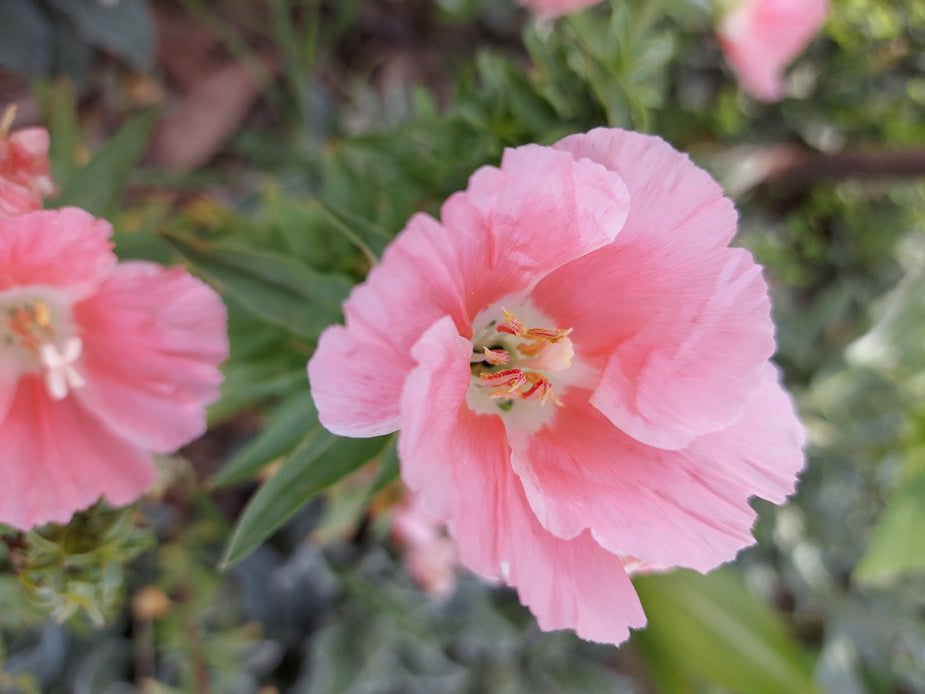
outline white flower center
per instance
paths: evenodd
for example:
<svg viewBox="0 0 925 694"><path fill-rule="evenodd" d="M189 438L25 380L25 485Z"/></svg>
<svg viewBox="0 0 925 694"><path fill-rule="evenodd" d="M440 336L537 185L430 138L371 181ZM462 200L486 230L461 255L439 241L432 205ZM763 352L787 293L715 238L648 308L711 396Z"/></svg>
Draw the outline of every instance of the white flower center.
<svg viewBox="0 0 925 694"><path fill-rule="evenodd" d="M576 363L570 328L553 327L553 321L539 312L527 301L511 297L481 312L474 322L472 373L466 403L475 412L501 416L507 426L534 432L552 418L557 407L563 406L560 396L564 389L582 379L586 371L580 363Z"/></svg>
<svg viewBox="0 0 925 694"><path fill-rule="evenodd" d="M55 399L64 399L70 391L84 386L85 380L78 369L83 344L76 332L69 301L57 289L36 286L0 291L0 355L5 363L10 363L21 373L37 373L43 378L50 396Z"/></svg>

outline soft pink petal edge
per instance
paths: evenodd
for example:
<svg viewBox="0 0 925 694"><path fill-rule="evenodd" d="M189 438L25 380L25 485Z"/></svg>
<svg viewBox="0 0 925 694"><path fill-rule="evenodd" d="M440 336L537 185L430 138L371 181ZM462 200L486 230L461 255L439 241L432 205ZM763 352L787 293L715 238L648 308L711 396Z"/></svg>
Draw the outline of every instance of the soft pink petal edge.
<svg viewBox="0 0 925 694"><path fill-rule="evenodd" d="M72 298L77 299L89 296L114 268L116 261L110 240L112 229L108 222L97 219L79 208L64 208L56 211L36 211L0 221L0 291L20 286L41 285L67 290Z"/></svg>
<svg viewBox="0 0 925 694"><path fill-rule="evenodd" d="M514 469L523 482L530 505L545 528L557 536L568 539L588 530L605 549L659 567L684 566L704 572L734 558L739 550L755 541L749 532L756 514L747 501L755 495L780 504L795 488L796 478L804 463L804 430L772 364L764 365L761 385L748 401L739 420L726 429L699 438L683 451L665 451L639 444L617 430L581 401L582 393L571 393L552 425L529 437L512 437Z"/></svg>
<svg viewBox="0 0 925 694"><path fill-rule="evenodd" d="M225 306L216 292L181 268L164 268L153 263L127 262L120 265L94 296L75 306L74 311L84 345L82 366L88 384L76 391L76 397L123 437L144 448L164 453L170 452L202 434L206 429L205 407L218 398L222 375L218 367L228 354Z"/></svg>
<svg viewBox="0 0 925 694"><path fill-rule="evenodd" d="M0 496L0 522L25 530L50 522L66 523L76 511L86 509L102 496L115 506L131 503L153 485L157 477L156 467L147 454L114 433L72 397L58 402L49 398L43 381L33 376L24 376L19 382L13 402L0 426L0 450L3 458L4 484Z"/></svg>

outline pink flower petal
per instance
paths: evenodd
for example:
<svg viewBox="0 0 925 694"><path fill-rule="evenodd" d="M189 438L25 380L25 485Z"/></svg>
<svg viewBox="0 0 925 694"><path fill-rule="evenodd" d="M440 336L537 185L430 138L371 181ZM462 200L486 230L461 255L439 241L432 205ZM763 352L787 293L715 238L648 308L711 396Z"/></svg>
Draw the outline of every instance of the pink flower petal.
<svg viewBox="0 0 925 694"><path fill-rule="evenodd" d="M625 175L633 203L626 224L614 243L565 265L542 279L530 296L539 309L573 330L573 340L582 357L604 369L601 381L592 401L619 428L648 444L677 450L696 437L727 425L737 417L750 392L757 386L759 369L775 348L767 290L758 268L746 251L725 247L735 230L736 213L715 181L660 139L620 131L599 130L565 139L556 146L592 158Z"/></svg>
<svg viewBox="0 0 925 694"><path fill-rule="evenodd" d="M126 504L138 497L156 481L156 467L146 454L108 429L73 398L54 402L48 395L44 384L38 377L26 376L20 380L12 404L0 425L0 448L3 460L5 493L0 494L0 522L24 529L50 522L66 523L76 510L84 509L97 501L101 495L114 505Z"/></svg>
<svg viewBox="0 0 925 694"><path fill-rule="evenodd" d="M308 362L308 375L313 398L319 411L319 421L331 432L342 436L369 437L391 433L399 427L399 409L395 394L401 390L406 371L397 366L410 358L396 353L392 344L380 342L375 335L364 341L356 335L362 332L358 327L351 330L339 325L326 329L321 336L313 358ZM345 380L345 374L350 374L350 378Z"/></svg>
<svg viewBox="0 0 925 694"><path fill-rule="evenodd" d="M762 366L775 350L767 288L748 251L729 249L706 262L703 267L715 266L719 273L710 272L701 287L690 281L688 297L672 292L650 303L637 296L637 308L649 309L650 321L637 327L638 332L620 342L609 358L591 402L620 429L643 442L665 449L679 449L700 435L720 429L738 418L748 397L758 385ZM691 273L686 280L702 279Z"/></svg>
<svg viewBox="0 0 925 694"><path fill-rule="evenodd" d="M829 8L829 0L739 0L738 4L724 18L718 28L719 40L727 59L740 80L742 88L758 99L765 101L777 101L783 96L783 75L788 64L802 52L825 21Z"/></svg>
<svg viewBox="0 0 925 694"><path fill-rule="evenodd" d="M753 494L778 503L793 491L795 474L803 467L803 431L772 367L765 367L762 383L746 406L740 419L727 429L700 438L683 451L664 451L646 446L622 434L591 408L582 404L580 391L570 395L552 425L530 437L512 438L514 467L523 482L530 504L543 526L558 537L572 538L587 530L608 551L656 566L685 566L705 572L735 557L738 551L754 541L750 533L755 513L747 501Z"/></svg>
<svg viewBox="0 0 925 694"><path fill-rule="evenodd" d="M408 357L411 347L427 327L442 316L451 315L460 334L471 335L471 322L477 313L501 297L526 290L554 268L611 242L623 225L628 206L625 186L619 176L590 161L575 161L570 155L534 145L506 151L500 168L483 167L472 176L468 190L451 197L442 208L443 225L424 215L416 215L383 255L381 263L370 271L366 281L352 292L344 308L349 336L336 332L323 336L308 369L312 390L322 422L334 432L386 432L396 429L401 384L411 365ZM346 352L364 377L357 379L338 379L330 374L343 373ZM369 409L349 406L350 401L368 403L374 395L379 404Z"/></svg>
<svg viewBox="0 0 925 694"><path fill-rule="evenodd" d="M620 558L602 549L587 532L569 540L558 539L543 529L527 504L522 486L510 467L510 455L503 424L498 417L473 414L464 403L469 375L470 342L460 337L449 317L435 323L412 349L419 366L409 374L402 397L402 430L398 439L403 478L410 488L418 490L425 508L447 520L448 527L458 546L462 563L482 575L501 578L516 588L522 602L531 608L543 630L570 628L585 639L618 644L627 638L629 628L642 626L646 620Z"/></svg>
<svg viewBox="0 0 925 694"><path fill-rule="evenodd" d="M18 216L33 211L41 209L42 201L41 195L27 187L0 177L0 220Z"/></svg>
<svg viewBox="0 0 925 694"><path fill-rule="evenodd" d="M76 208L65 208L58 211L39 211L0 221L0 291L18 286L37 285L69 289L71 296L80 297L90 294L111 272L116 262L109 239L112 232L110 224Z"/></svg>
<svg viewBox="0 0 925 694"><path fill-rule="evenodd" d="M100 415L115 430L135 444L160 452L171 452L205 432L204 406L217 398L222 376L216 365L228 356L224 305L212 290L180 268L166 269L150 263L128 262L121 264L93 297L75 306L75 317L83 332L83 369L87 384L75 393L87 407Z"/></svg>

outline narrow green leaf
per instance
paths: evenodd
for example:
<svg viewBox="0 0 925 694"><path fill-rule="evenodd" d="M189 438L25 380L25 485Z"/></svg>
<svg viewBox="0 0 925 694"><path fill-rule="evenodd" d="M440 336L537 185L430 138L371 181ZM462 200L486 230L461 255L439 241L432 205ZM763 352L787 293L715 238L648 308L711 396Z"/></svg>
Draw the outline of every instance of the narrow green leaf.
<svg viewBox="0 0 925 694"><path fill-rule="evenodd" d="M69 80L61 80L38 84L35 89L36 97L40 104L44 120L47 124L50 136L50 158L53 176L58 186L65 187L69 185L72 177L78 169L78 159L82 145L82 137L77 115L77 108L73 85Z"/></svg>
<svg viewBox="0 0 925 694"><path fill-rule="evenodd" d="M352 286L350 280L343 276L319 273L293 258L271 252L254 249L230 242L211 242L177 234L170 234L166 237L198 270L222 290L227 292L245 308L264 320L281 326L301 337L314 341L325 327L341 319L340 306Z"/></svg>
<svg viewBox="0 0 925 694"><path fill-rule="evenodd" d="M96 153L87 166L74 174L70 180L63 185L60 196L55 202L58 206L74 205L82 208L98 216L109 216L125 186L137 161L148 145L157 116L157 111L148 111L133 118L108 142Z"/></svg>
<svg viewBox="0 0 925 694"><path fill-rule="evenodd" d="M660 673L670 673L662 679L667 691L686 691L681 674L693 681L702 680L723 687L752 694L809 693L818 691L812 679L812 664L788 632L786 626L776 613L749 593L733 569L725 568L704 576L688 571L675 571L669 574L638 576L634 581L649 620L648 627L634 636L645 644L643 651L649 669L658 678Z"/></svg>
<svg viewBox="0 0 925 694"><path fill-rule="evenodd" d="M320 427L311 394L306 387L304 392L288 399L268 418L265 429L251 442L233 457L212 479L212 484L216 487L228 486L249 479L262 467L271 461L291 451L299 442L316 433Z"/></svg>
<svg viewBox="0 0 925 694"><path fill-rule="evenodd" d="M370 497L378 493L398 478L400 474L400 464L397 449L397 440L393 439L392 443L388 446L381 457L380 464L376 477L371 486L368 495Z"/></svg>
<svg viewBox="0 0 925 694"><path fill-rule="evenodd" d="M361 466L381 452L390 437L366 439L346 439L337 437L322 429L307 438L302 444L285 462L279 472L267 481L252 498L236 524L220 565L224 569L236 564L262 543L276 530L320 493Z"/></svg>
<svg viewBox="0 0 925 694"><path fill-rule="evenodd" d="M925 550L922 539L925 535L925 476L919 476L903 485L890 500L874 530L866 553L854 572L855 579L866 584L887 584L908 571L925 569Z"/></svg>

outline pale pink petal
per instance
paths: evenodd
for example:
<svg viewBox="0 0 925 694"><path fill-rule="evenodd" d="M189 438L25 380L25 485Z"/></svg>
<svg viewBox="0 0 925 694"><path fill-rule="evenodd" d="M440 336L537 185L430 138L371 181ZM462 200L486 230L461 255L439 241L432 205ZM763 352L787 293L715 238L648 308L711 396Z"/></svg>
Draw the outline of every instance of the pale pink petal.
<svg viewBox="0 0 925 694"><path fill-rule="evenodd" d="M552 18L572 13L593 5L598 4L603 0L520 0L528 9L542 17Z"/></svg>
<svg viewBox="0 0 925 694"><path fill-rule="evenodd" d="M42 205L42 199L38 193L23 185L0 177L0 220L11 218L41 209Z"/></svg>
<svg viewBox="0 0 925 694"><path fill-rule="evenodd" d="M331 432L342 436L369 437L391 433L399 428L399 406L395 394L400 393L405 374L405 370L391 365L401 364L410 358L396 353L393 345L381 342L374 334L367 341L356 336L362 332L358 327L351 330L337 324L325 330L321 336L313 357L308 364L308 375L312 396L318 409L320 422Z"/></svg>
<svg viewBox="0 0 925 694"><path fill-rule="evenodd" d="M105 419L109 426L135 444L160 452L170 452L202 434L206 427L204 407L217 399L222 377L217 365L228 356L224 306L214 291L181 268L165 269L150 263L130 262L121 264L93 297L75 306L75 320L81 327L84 346L81 368L88 383L75 393L86 406Z"/></svg>
<svg viewBox="0 0 925 694"><path fill-rule="evenodd" d="M738 4L723 19L718 28L719 40L727 59L735 72L743 88L756 98L765 101L777 101L783 96L783 75L788 64L802 52L825 21L829 10L829 0L739 0Z"/></svg>
<svg viewBox="0 0 925 694"><path fill-rule="evenodd" d="M614 243L559 268L542 280L530 295L536 306L559 324L573 329L572 337L578 356L604 370L594 403L622 430L652 445L676 450L698 436L726 425L737 417L750 392L759 383L758 370L775 348L767 291L759 270L746 251L725 247L736 230L736 212L715 181L660 139L620 131L598 130L559 142L578 156L589 156L624 174L632 200L629 218Z"/></svg>
<svg viewBox="0 0 925 694"><path fill-rule="evenodd" d="M20 129L12 133L8 139L11 145L21 148L22 152L30 158L38 162L35 168L42 168L41 163L43 160L47 162L50 144L50 137L47 129L39 127L29 127Z"/></svg>
<svg viewBox="0 0 925 694"><path fill-rule="evenodd" d="M792 400L781 385L778 371L772 363L766 363L762 371L762 384L747 403L740 419L728 428L699 438L691 445L691 454L715 466L715 472L734 493L757 495L776 504L782 503L795 489L796 478L806 462L803 448L806 440L805 431L797 416Z"/></svg>
<svg viewBox="0 0 925 694"><path fill-rule="evenodd" d="M0 221L0 291L18 286L37 285L67 289L73 297L87 296L110 274L116 263L110 240L112 228L105 220L98 220L82 210L75 208L65 208L58 211L39 211Z"/></svg>
<svg viewBox="0 0 925 694"><path fill-rule="evenodd" d="M749 253L740 249L729 249L715 259L718 272L713 285L697 286L691 283L688 296L673 293L649 303L636 296L637 308L650 309L650 321L634 326L639 331L622 340L609 358L591 400L619 429L650 445L672 449L681 448L698 436L722 428L738 418L746 401L759 383L762 366L775 350L767 287Z"/></svg>
<svg viewBox="0 0 925 694"><path fill-rule="evenodd" d="M570 392L554 423L531 437L512 436L514 467L523 482L530 504L543 526L558 537L570 538L588 530L606 550L655 566L687 566L705 572L734 557L740 549L754 542L750 530L755 514L747 499L756 495L778 503L793 490L795 475L803 465L802 430L771 366L763 370L764 380L744 409L741 419L727 429L701 438L682 451L665 451L643 445L615 429L606 419L581 401L588 393Z"/></svg>
<svg viewBox="0 0 925 694"><path fill-rule="evenodd" d="M736 233L737 214L731 201L725 197L722 189L708 173L695 165L689 158L658 137L612 128L598 128L585 133L569 136L555 144L552 148L569 152L577 159L587 158L618 174L626 184L631 202L629 214L618 238L620 245L643 243L666 254L688 253L716 246L726 246Z"/></svg>
<svg viewBox="0 0 925 694"><path fill-rule="evenodd" d="M629 628L642 626L646 620L619 557L605 551L586 533L569 540L558 539L544 530L527 504L521 484L510 468L510 456L503 425L498 417L473 414L464 403L469 374L470 343L459 336L450 318L443 318L427 331L412 351L419 364L408 377L402 397L402 429L398 438L403 478L409 487L419 491L424 506L447 520L449 530L457 543L462 563L482 575L501 578L517 589L520 599L533 610L542 629L572 628L583 638L616 644L627 638Z"/></svg>
<svg viewBox="0 0 925 694"><path fill-rule="evenodd" d="M472 320L482 309L506 295L525 291L554 268L611 242L623 224L629 203L621 177L590 161L575 161L569 154L531 145L506 152L500 168L484 167L472 176L468 190L450 197L442 208L443 225L425 215L416 215L391 245L363 284L352 292L344 308L348 336L335 331L321 340L309 367L312 390L322 420L332 431L385 433L397 427L396 417L401 384L411 366L409 349L431 323L448 314L461 334L470 336ZM343 350L347 350L364 377L357 379L339 379L327 377L344 367ZM349 406L351 401L368 403L374 396L379 404L369 409Z"/></svg>
<svg viewBox="0 0 925 694"><path fill-rule="evenodd" d="M4 471L3 492L0 496L0 522L24 529L50 522L64 523L77 511L87 508L103 496L113 505L124 505L136 499L156 481L156 467L146 454L110 430L73 398L54 402L48 395L43 382L35 376L25 376L19 382L13 402L0 426L0 442Z"/></svg>

